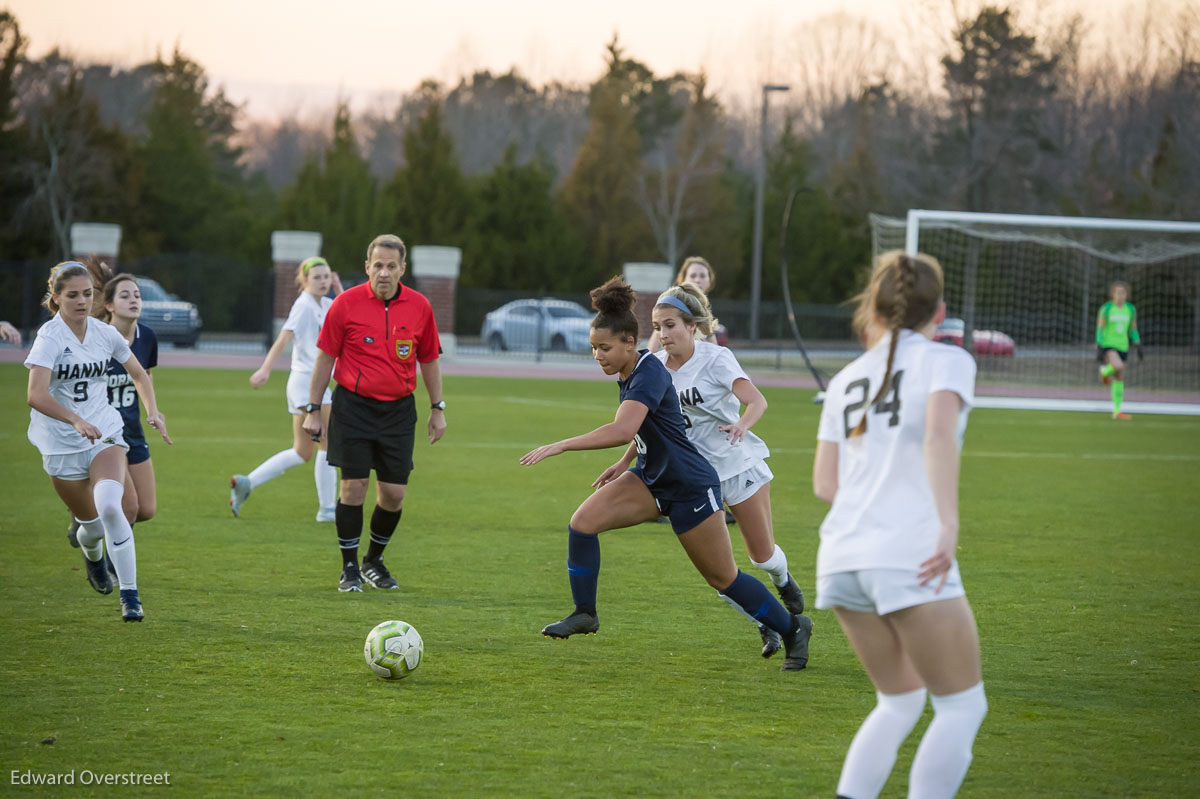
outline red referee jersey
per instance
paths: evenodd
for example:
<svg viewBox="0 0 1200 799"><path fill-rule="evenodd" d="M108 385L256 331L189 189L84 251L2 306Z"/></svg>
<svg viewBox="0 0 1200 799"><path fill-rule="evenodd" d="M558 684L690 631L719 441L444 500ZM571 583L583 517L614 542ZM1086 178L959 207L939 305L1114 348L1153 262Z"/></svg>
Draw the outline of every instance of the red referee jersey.
<svg viewBox="0 0 1200 799"><path fill-rule="evenodd" d="M377 298L367 282L342 292L335 298L326 315L317 343L319 349L336 358L333 378L337 383L360 395L386 401L402 398L415 391L417 364L436 360L441 352L440 341L431 305L426 297L412 289L401 285L397 295L386 302Z"/></svg>

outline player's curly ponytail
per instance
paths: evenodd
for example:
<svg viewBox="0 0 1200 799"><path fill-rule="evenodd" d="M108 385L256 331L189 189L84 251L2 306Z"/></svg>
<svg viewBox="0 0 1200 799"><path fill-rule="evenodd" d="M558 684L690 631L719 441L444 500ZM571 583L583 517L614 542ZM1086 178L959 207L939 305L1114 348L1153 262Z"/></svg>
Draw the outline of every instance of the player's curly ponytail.
<svg viewBox="0 0 1200 799"><path fill-rule="evenodd" d="M590 292L593 308L598 312L591 325L592 329L606 329L623 338L638 339L639 326L633 311L636 300L636 293L621 277L615 276Z"/></svg>
<svg viewBox="0 0 1200 799"><path fill-rule="evenodd" d="M861 333L866 331L868 325L878 318L886 321L890 336L884 379L878 391L867 407L867 411L880 402L891 388L894 359L901 331L905 329L918 329L928 323L937 312L943 290L943 272L937 260L925 254L910 256L900 251L890 251L880 255L868 286L857 298L858 304L854 316L854 326ZM868 412L864 412L863 416L851 433L852 438L866 433Z"/></svg>
<svg viewBox="0 0 1200 799"><path fill-rule="evenodd" d="M58 264L51 269L50 276L47 283L47 291L43 298L42 305L52 313L57 313L60 309L54 297L60 293L68 280L80 276L89 276L88 268L83 264L77 261L66 261Z"/></svg>
<svg viewBox="0 0 1200 799"><path fill-rule="evenodd" d="M697 326L697 333L706 338L712 335L718 324L718 320L713 316L710 303L706 295L696 286L690 282L686 282L669 288L661 294L656 305L665 305L678 311L685 324L694 322ZM672 297L687 306L686 313L672 303L662 301L666 297Z"/></svg>

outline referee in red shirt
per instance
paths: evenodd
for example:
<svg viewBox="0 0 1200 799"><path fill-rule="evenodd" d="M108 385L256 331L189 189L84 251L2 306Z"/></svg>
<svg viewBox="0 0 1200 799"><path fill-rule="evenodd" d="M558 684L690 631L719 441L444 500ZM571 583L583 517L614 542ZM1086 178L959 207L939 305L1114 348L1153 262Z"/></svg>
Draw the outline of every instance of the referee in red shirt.
<svg viewBox="0 0 1200 799"><path fill-rule="evenodd" d="M328 432L328 462L342 469L335 523L343 564L339 592L361 592L363 579L375 588L396 590L399 586L383 564L383 552L399 522L412 464L417 416L414 397L418 362L431 405L427 434L431 445L442 437L446 427L439 358L441 348L432 308L426 297L399 282L406 269L406 246L398 236L386 234L377 236L368 247L365 269L370 281L340 293L329 308L320 332L304 429L316 438L324 433L320 403L331 376L336 380ZM358 552L369 471L376 471L377 500L371 519L369 547L359 569Z"/></svg>

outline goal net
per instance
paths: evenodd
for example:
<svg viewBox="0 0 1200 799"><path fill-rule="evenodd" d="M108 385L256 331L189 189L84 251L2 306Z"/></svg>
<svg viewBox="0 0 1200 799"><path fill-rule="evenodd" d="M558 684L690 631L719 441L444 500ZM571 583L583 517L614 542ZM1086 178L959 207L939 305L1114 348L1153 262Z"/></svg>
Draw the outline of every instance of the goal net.
<svg viewBox="0 0 1200 799"><path fill-rule="evenodd" d="M1099 398L1095 335L1097 314L1115 280L1130 285L1129 301L1134 304L1145 360L1139 363L1132 345L1126 380L1128 398L1161 402L1200 403L1200 223L925 211L913 210L905 220L871 214L873 255L896 248L935 256L944 268L948 323L939 330L939 338L959 343L976 355L981 393L1065 399Z"/></svg>

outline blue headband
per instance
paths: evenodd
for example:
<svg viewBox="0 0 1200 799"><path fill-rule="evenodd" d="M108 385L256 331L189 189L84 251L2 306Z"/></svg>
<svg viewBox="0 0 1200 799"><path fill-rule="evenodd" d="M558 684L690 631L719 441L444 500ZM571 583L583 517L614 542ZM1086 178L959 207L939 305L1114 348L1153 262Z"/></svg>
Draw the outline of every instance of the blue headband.
<svg viewBox="0 0 1200 799"><path fill-rule="evenodd" d="M694 312L682 301L673 295L664 293L656 300L656 305L670 305L678 309L690 317L694 317Z"/></svg>

